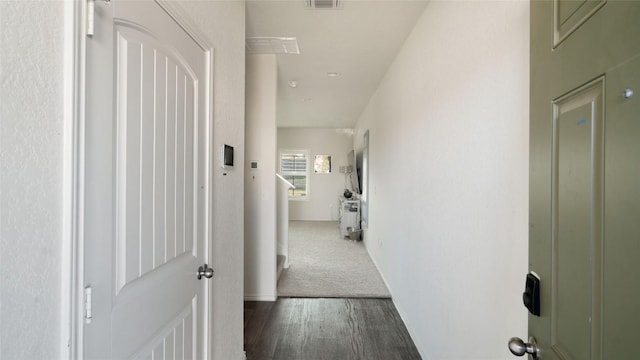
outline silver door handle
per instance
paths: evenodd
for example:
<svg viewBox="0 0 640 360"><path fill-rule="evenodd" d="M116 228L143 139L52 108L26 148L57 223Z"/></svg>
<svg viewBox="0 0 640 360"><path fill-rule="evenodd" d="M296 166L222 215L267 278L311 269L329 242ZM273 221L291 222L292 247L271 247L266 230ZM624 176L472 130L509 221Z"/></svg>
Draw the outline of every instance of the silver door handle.
<svg viewBox="0 0 640 360"><path fill-rule="evenodd" d="M207 278L212 278L214 274L214 270L211 268L206 264L203 264L205 265L199 267L197 273L197 279L200 280L203 276Z"/></svg>
<svg viewBox="0 0 640 360"><path fill-rule="evenodd" d="M521 339L517 337L514 337L509 340L508 345L509 349L511 353L517 356L522 356L525 354L530 354L532 359L538 359L539 351L535 337L531 336L528 343L526 343Z"/></svg>

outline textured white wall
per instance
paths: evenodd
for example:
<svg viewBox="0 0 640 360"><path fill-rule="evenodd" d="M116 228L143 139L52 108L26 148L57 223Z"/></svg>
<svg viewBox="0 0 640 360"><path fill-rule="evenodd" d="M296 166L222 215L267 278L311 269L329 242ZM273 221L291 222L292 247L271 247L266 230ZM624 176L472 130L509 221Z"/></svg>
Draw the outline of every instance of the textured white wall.
<svg viewBox="0 0 640 360"><path fill-rule="evenodd" d="M63 178L63 83L64 17L63 2L21 1L0 1L0 103L0 332L0 358L4 360L21 359L44 359L57 358L62 350L60 336L62 324L61 315L61 282L63 230L62 182Z"/></svg>
<svg viewBox="0 0 640 360"><path fill-rule="evenodd" d="M213 146L215 153L214 157L213 210L213 267L216 273L213 279L213 326L212 333L214 345L213 358L217 360L243 359L243 303L244 215L243 209L244 189L243 183L244 173L244 134L245 40L245 1L180 1L181 6L208 39L210 44L214 49L214 88L213 92L214 136ZM234 146L235 165L233 169L224 171L221 167L219 149L224 143Z"/></svg>
<svg viewBox="0 0 640 360"><path fill-rule="evenodd" d="M527 268L528 200L528 149L529 3L524 1L431 1L356 125L356 146L361 148L363 131L370 129L370 226L365 235L367 248L390 287L394 300L424 359L513 359L506 346L511 336L527 337L527 313L520 300Z"/></svg>
<svg viewBox="0 0 640 360"><path fill-rule="evenodd" d="M60 319L63 307L61 302L62 270L69 265L65 262L63 231L63 78L64 2L34 1L0 1L0 67L1 71L0 184L0 336L0 359L54 359L64 352L60 331L66 327L66 319ZM238 166L224 177L218 169L214 170L214 266L216 270L214 281L213 330L215 359L242 359L243 349L243 210L243 166ZM181 6L206 36L214 48L214 145L216 149L224 142L236 147L236 161L241 165L244 160L244 1L182 1Z"/></svg>
<svg viewBox="0 0 640 360"><path fill-rule="evenodd" d="M304 201L289 201L290 220L337 221L339 216L339 211L338 197L344 192L345 186L344 174L339 173L339 167L347 165L347 153L353 149L352 131L343 129L293 128L278 128L278 150L308 150L310 158L310 186L309 199ZM313 163L314 155L332 155L332 174L314 174L313 169Z"/></svg>
<svg viewBox="0 0 640 360"><path fill-rule="evenodd" d="M276 141L276 112L277 68L276 55L248 55L246 61L246 124L245 139L246 143L245 184L245 284L245 298L251 300L275 300L276 296ZM250 161L258 161L258 169L249 169Z"/></svg>

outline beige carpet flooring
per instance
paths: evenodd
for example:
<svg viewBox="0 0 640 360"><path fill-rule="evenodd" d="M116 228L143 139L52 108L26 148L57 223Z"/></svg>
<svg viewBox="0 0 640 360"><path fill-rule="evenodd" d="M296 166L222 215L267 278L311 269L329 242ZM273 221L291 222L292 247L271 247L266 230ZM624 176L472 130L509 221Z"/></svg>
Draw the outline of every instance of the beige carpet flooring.
<svg viewBox="0 0 640 360"><path fill-rule="evenodd" d="M285 269L278 283L278 296L285 297L360 297L389 298L390 294L364 246L363 242L341 239L338 222L291 221L289 229L289 269Z"/></svg>

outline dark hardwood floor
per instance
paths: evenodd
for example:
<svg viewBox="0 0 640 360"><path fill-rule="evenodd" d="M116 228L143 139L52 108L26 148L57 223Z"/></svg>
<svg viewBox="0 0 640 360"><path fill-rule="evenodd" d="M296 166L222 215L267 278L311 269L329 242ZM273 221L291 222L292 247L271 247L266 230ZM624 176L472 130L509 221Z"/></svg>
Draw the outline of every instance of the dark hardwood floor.
<svg viewBox="0 0 640 360"><path fill-rule="evenodd" d="M370 360L408 360L421 358L400 317L390 299L318 298L281 298L274 302L245 302L245 348L248 360L349 360L353 359Z"/></svg>

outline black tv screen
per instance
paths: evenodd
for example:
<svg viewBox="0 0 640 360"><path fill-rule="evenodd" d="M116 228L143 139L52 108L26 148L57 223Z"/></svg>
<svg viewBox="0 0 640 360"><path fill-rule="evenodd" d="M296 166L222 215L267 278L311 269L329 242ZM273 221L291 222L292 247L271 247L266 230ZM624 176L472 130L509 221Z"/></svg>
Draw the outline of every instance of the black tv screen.
<svg viewBox="0 0 640 360"><path fill-rule="evenodd" d="M361 190L360 181L359 177L360 175L357 168L356 155L354 150L351 150L347 156L348 160L348 164L352 170L349 175L351 188L355 194L361 194Z"/></svg>

